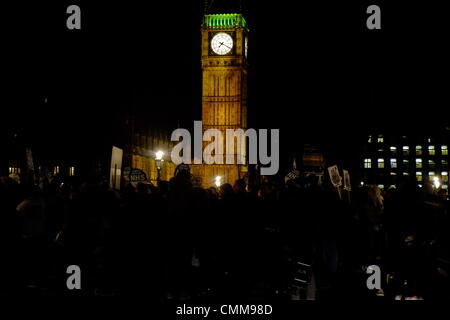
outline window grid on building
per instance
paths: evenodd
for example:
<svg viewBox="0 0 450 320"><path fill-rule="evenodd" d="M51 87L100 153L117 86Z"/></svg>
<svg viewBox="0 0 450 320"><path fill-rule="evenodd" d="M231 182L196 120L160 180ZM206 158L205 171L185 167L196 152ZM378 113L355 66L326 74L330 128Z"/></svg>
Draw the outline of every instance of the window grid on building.
<svg viewBox="0 0 450 320"><path fill-rule="evenodd" d="M415 177L418 185L437 179L442 183L442 188L446 187L448 191L450 179L449 177L448 144L446 141L435 140L430 137L425 137L408 141L406 137L398 141L398 146L395 142L391 144L391 139L385 140L382 134L368 135L368 142L374 144L366 155L372 158L363 158L363 167L366 169L377 168L386 170L377 170L375 175L379 176L379 183L386 182L382 179L390 178L387 180L391 183L395 182L396 175L403 176L410 176ZM389 182L386 186L388 188Z"/></svg>

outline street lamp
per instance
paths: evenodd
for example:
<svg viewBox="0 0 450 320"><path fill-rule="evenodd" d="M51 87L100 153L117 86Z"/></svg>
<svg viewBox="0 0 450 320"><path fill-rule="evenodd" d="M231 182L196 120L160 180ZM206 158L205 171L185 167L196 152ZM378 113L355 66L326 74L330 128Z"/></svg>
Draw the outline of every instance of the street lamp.
<svg viewBox="0 0 450 320"><path fill-rule="evenodd" d="M163 151L160 151L156 152L156 160L162 160L163 156L164 156L164 152Z"/></svg>
<svg viewBox="0 0 450 320"><path fill-rule="evenodd" d="M441 185L438 177L434 177L433 180L433 184L436 189L439 189L440 185Z"/></svg>
<svg viewBox="0 0 450 320"><path fill-rule="evenodd" d="M221 185L221 176L217 176L215 179L215 184L217 188L218 186L218 189Z"/></svg>
<svg viewBox="0 0 450 320"><path fill-rule="evenodd" d="M156 151L156 156L155 161L157 169L157 181L159 182L161 178L161 170L164 160L163 161L164 152L160 151L158 151L157 153Z"/></svg>

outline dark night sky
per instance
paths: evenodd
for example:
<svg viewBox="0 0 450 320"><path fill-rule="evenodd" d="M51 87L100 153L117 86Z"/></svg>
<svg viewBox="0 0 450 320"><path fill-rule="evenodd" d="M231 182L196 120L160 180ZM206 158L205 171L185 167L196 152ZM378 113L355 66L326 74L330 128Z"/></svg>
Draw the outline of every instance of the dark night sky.
<svg viewBox="0 0 450 320"><path fill-rule="evenodd" d="M249 45L249 120L252 127L281 128L282 148L285 153L302 141L325 141L336 150L349 150L372 128L395 128L398 132L413 127L425 128L435 123L445 124L448 119L450 62L449 36L446 13L440 1L339 1L244 1L244 11L251 30ZM2 137L18 133L37 150L45 153L52 149L83 148L85 153L106 143L125 114L133 110L138 118L151 123L174 123L178 120L187 125L201 117L200 27L204 0L186 1L124 1L120 2L98 1L19 2L2 8L2 51L6 54L2 71L2 112L6 126L2 127ZM379 4L382 10L382 31L370 31L365 28L366 9L369 4ZM66 30L66 9L69 4L79 4L82 11L82 31ZM44 104L44 97L48 97L48 103Z"/></svg>

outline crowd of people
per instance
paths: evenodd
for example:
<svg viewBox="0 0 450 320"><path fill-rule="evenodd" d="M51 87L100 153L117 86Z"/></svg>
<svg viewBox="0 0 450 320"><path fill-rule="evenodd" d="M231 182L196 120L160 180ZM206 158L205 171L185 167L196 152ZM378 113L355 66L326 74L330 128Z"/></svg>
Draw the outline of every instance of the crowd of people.
<svg viewBox="0 0 450 320"><path fill-rule="evenodd" d="M24 176L21 181L7 177L0 179L0 241L2 254L0 295L145 295L161 300L217 299L226 298L291 300L296 299L373 299L417 296L427 299L449 298L450 247L449 234L449 202L445 195L437 192L429 183L419 190L414 181L402 180L396 189L384 191L373 185L359 187L350 192L335 189L328 180L320 184L316 176L295 179L286 183L266 179L258 185L247 185L244 179L215 188L204 189L196 185L188 172L182 171L168 182L159 181L158 186L141 183L134 187L129 183L119 191L110 189L104 180L54 177L51 181L44 179L38 184ZM382 290L368 290L366 269L369 265L378 265L382 273ZM78 265L81 271L81 290L67 290L67 266Z"/></svg>

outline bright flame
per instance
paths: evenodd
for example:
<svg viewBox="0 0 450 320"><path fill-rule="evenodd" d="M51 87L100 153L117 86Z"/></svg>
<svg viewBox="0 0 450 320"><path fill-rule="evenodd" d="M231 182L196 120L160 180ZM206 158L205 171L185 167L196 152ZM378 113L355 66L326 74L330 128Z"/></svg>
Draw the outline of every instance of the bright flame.
<svg viewBox="0 0 450 320"><path fill-rule="evenodd" d="M221 176L217 176L215 179L215 185L218 187L222 186L221 185Z"/></svg>
<svg viewBox="0 0 450 320"><path fill-rule="evenodd" d="M433 179L433 183L435 188L438 189L440 186L441 185L439 180L438 177L434 177Z"/></svg>
<svg viewBox="0 0 450 320"><path fill-rule="evenodd" d="M159 151L157 152L156 153L156 160L162 160L164 153L165 152Z"/></svg>

